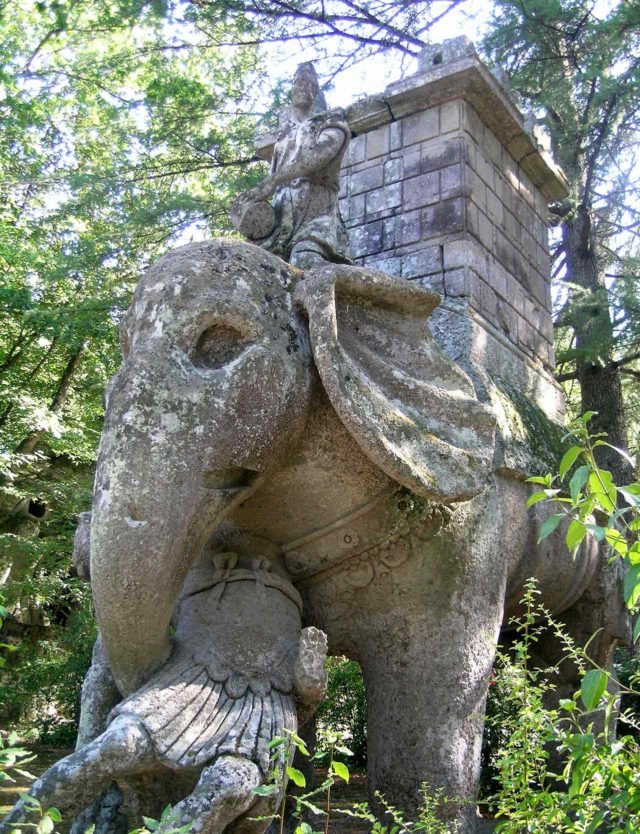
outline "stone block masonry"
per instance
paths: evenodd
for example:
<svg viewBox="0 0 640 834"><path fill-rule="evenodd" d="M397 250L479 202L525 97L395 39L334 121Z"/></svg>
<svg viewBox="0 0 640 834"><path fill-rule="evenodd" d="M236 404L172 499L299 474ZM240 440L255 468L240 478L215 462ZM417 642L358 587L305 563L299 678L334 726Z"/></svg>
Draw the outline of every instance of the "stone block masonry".
<svg viewBox="0 0 640 834"><path fill-rule="evenodd" d="M525 374L530 378L529 392L536 398L539 391L552 392L553 355L547 206L566 195L566 181L536 136L529 133L513 95L484 67L467 38L457 38L427 48L421 57L419 73L389 86L382 95L362 99L347 109L347 118L354 134L342 165L340 203L356 263L420 283L440 293L444 300L432 325L445 349L466 368L479 364L515 383ZM268 159L271 143L267 137L257 151Z"/></svg>
<svg viewBox="0 0 640 834"><path fill-rule="evenodd" d="M550 261L547 237L547 205L564 187L559 173L549 162L545 180L540 180L540 159L532 169L531 154L542 155L541 149L528 148L524 124L514 123L506 136L492 126L485 123L488 100L478 109L479 92L473 100L458 83L451 86L451 99L431 104L428 94L429 79L440 84L447 68L454 77L459 71L459 62L474 62L486 72L473 52L464 51L447 64L446 60L436 65L401 83L403 110L410 110L412 89L416 111L376 126L370 118L368 128L354 137L342 166L341 210L350 234L352 250L357 263L378 268L390 274L414 280L471 309L518 350L550 371L554 365L551 318ZM507 94L497 86L491 91L505 109L515 109ZM514 156L514 147L527 150L524 161ZM392 85L387 91L387 103L399 85ZM527 170L539 179L535 185Z"/></svg>

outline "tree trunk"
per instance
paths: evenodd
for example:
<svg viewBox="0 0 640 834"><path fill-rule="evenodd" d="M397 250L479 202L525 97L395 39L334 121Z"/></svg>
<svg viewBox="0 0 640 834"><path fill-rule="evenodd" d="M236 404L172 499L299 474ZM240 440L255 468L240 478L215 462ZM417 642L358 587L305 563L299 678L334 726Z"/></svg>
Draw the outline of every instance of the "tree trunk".
<svg viewBox="0 0 640 834"><path fill-rule="evenodd" d="M626 451L628 446L620 370L614 363L614 336L603 273L595 247L590 214L586 206L580 206L574 215L563 223L562 232L568 267L567 281L581 287L586 291L584 299L572 317L577 349L576 372L580 387L582 412L591 411L597 412L590 422L591 432L606 432L608 442ZM615 483L628 484L634 477L633 468L626 459L607 447L601 447L596 451L599 465L612 472Z"/></svg>
<svg viewBox="0 0 640 834"><path fill-rule="evenodd" d="M81 363L87 345L84 342L79 349L71 356L66 365L51 403L50 410L54 413L59 413L65 403L72 385L73 379ZM39 441L46 431L39 430L29 435L22 440L15 450L16 454L29 454L33 452Z"/></svg>

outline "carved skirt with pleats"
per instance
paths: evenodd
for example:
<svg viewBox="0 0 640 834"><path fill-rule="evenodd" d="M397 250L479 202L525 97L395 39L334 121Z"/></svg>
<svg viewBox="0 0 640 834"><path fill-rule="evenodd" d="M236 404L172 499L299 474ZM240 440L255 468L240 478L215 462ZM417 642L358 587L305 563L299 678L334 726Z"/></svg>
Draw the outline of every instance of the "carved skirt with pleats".
<svg viewBox="0 0 640 834"><path fill-rule="evenodd" d="M111 712L110 720L121 714L136 717L149 733L160 761L171 768L201 767L222 754L242 756L254 761L266 775L271 768L269 743L274 736L283 735L285 730L297 731L297 714L291 693L281 691L270 681L264 679L254 680L230 671L219 664L205 664L181 652L139 690L117 705Z"/></svg>

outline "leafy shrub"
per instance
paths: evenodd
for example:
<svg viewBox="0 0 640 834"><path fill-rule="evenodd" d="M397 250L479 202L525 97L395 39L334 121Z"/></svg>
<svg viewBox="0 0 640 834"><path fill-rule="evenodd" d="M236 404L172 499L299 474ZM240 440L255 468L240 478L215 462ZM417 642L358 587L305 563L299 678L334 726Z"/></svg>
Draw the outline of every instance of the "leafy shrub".
<svg viewBox="0 0 640 834"><path fill-rule="evenodd" d="M367 744L367 715L365 691L361 668L359 664L344 657L330 657L327 661L328 683L325 698L318 709L317 716L318 727L329 730L347 739L350 748L353 752L353 764L357 767L366 766ZM322 741L320 737L319 744L322 750Z"/></svg>
<svg viewBox="0 0 640 834"><path fill-rule="evenodd" d="M40 743L56 746L72 746L75 742L79 713L81 684L91 661L91 653L96 634L96 627L92 612L89 589L83 584L76 583L78 596L76 600L77 608L70 613L65 624L51 626L45 639L33 642L23 641L0 676L0 703L11 705L12 713L18 716L17 729Z"/></svg>
<svg viewBox="0 0 640 834"><path fill-rule="evenodd" d="M531 581L524 599L525 614L514 622L518 636L510 654L499 652L495 680L504 709L498 716L490 717L489 723L498 723L501 741L493 762L497 775L497 789L487 803L502 821L497 829L504 834L520 834L524 832L583 834L638 834L640 830L640 745L633 733L638 731L637 717L627 711L620 716L620 734L616 737L611 719L616 706L616 695L608 689L609 675L591 662L587 650L576 647L561 628L537 602L535 584ZM564 660L577 664L583 674L581 688L571 699L561 700L558 710L544 708L545 695L554 687L549 681L549 671L531 667L532 648L539 636L550 624L564 641ZM551 773L548 767L550 746L558 748L567 763L562 774ZM631 686L620 684L623 695L640 697L636 688L640 680L636 674L630 677Z"/></svg>

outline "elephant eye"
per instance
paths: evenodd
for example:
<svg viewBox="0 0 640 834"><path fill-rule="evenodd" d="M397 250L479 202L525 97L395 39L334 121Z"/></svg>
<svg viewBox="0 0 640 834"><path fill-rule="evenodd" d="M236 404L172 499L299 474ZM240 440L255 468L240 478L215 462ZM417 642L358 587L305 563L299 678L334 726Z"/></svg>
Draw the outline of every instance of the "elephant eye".
<svg viewBox="0 0 640 834"><path fill-rule="evenodd" d="M250 336L243 333L235 327L220 322L210 326L201 333L191 354L191 360L195 366L208 369L220 368L239 356L252 340Z"/></svg>

